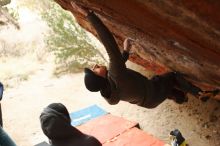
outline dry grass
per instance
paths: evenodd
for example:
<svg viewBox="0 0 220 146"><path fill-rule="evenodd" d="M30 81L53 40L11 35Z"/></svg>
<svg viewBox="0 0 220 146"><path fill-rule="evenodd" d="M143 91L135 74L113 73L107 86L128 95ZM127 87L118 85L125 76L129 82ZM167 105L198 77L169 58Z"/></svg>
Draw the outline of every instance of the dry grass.
<svg viewBox="0 0 220 146"><path fill-rule="evenodd" d="M0 27L0 69L1 67L0 76L0 81L4 84L6 88L9 87L14 87L23 81L28 80L29 76L35 73L39 69L39 65L43 63L47 60L48 56L48 52L45 46L44 38L44 34L49 30L46 24L42 21L41 21L39 17L33 15L30 19L26 18L23 20L21 19L19 20L20 28L19 30L10 25L6 27Z"/></svg>
<svg viewBox="0 0 220 146"><path fill-rule="evenodd" d="M18 57L13 57L15 58L9 57L1 58L0 60L1 64L0 62L1 73L0 71L1 82L3 82L6 88L9 87L14 87L16 86L22 81L28 80L29 76L33 74L39 68L38 61L27 55L28 56Z"/></svg>

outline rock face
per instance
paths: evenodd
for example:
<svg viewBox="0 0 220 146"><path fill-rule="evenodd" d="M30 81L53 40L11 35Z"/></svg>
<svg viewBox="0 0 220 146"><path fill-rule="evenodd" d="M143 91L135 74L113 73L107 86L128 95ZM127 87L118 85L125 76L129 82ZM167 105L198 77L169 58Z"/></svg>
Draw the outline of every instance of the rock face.
<svg viewBox="0 0 220 146"><path fill-rule="evenodd" d="M143 66L147 69L152 71L156 74L161 74L170 71L178 71L186 74L188 79L199 86L204 89L211 89L220 88L220 0L193 0L189 1L185 0L181 0L177 1L169 0L164 1L160 0L77 0L77 3L93 11L98 15L111 31L114 35L120 47L122 48L123 41L127 36L135 40L134 48L135 54L129 58L132 61ZM84 17L76 10L71 7L70 0L56 0L63 8L72 12L81 26L95 35L97 35L95 31ZM220 100L220 95L216 97Z"/></svg>

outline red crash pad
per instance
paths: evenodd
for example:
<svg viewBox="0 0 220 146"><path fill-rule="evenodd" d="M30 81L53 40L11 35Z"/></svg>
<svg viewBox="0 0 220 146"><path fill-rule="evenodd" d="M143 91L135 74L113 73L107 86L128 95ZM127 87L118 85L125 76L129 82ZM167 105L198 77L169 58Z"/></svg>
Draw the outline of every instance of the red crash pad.
<svg viewBox="0 0 220 146"><path fill-rule="evenodd" d="M77 127L79 130L86 134L87 134L91 135L97 138L101 143L104 143L111 139L132 128L139 125L138 124L138 123L126 120L126 119L120 117L114 116L110 114L108 114L94 119L84 124Z"/></svg>
<svg viewBox="0 0 220 146"><path fill-rule="evenodd" d="M134 127L135 128L129 129L129 130L114 138L110 140L103 144L103 146L164 146L164 142L163 142L148 134L144 132L139 129Z"/></svg>

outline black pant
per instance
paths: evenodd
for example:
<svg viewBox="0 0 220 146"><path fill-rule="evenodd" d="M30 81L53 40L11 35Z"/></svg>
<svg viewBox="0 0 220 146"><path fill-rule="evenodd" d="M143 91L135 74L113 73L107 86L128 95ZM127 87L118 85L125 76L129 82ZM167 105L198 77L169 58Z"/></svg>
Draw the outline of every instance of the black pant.
<svg viewBox="0 0 220 146"><path fill-rule="evenodd" d="M153 96L151 102L153 102L154 107L155 107L161 103L166 99L172 99L176 101L178 103L182 103L185 98L185 94L188 93L193 94L191 95L197 96L200 91L202 91L202 90L185 79L182 74L175 72L171 72L161 75L155 76L151 79L153 87Z"/></svg>

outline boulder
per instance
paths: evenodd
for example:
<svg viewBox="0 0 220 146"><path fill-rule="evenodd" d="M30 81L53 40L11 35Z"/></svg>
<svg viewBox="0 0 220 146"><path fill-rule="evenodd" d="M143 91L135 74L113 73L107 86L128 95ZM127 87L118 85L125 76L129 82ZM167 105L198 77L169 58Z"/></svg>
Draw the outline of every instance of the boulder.
<svg viewBox="0 0 220 146"><path fill-rule="evenodd" d="M131 61L141 65L147 69L152 71L156 74L162 74L171 71L178 71L186 74L186 78L203 89L207 90L220 88L220 12L220 1L216 0L181 0L177 1L169 0L147 0L149 1L141 0L74 0L79 4L95 12L103 21L113 34L119 45L122 49L123 42L126 37L130 37L136 41L133 47L134 53L130 58ZM76 10L71 7L70 0L54 0L66 10L71 11L81 26L92 33L97 36L95 31L85 18ZM220 95L215 98L220 99Z"/></svg>

